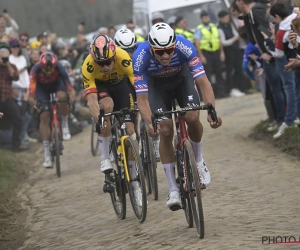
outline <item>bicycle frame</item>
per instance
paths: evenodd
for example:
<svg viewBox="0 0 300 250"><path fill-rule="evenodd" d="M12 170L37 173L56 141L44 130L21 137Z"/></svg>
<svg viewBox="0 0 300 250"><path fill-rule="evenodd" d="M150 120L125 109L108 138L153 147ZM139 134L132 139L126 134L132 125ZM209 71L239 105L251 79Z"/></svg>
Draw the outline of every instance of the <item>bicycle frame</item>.
<svg viewBox="0 0 300 250"><path fill-rule="evenodd" d="M55 95L53 92L50 96L51 106L52 112L52 116L51 133L52 137L54 137L54 132L53 134L55 123L57 123L57 125L59 133L60 138L62 137L61 130L60 121L59 123L57 112L57 103L58 103L55 99Z"/></svg>

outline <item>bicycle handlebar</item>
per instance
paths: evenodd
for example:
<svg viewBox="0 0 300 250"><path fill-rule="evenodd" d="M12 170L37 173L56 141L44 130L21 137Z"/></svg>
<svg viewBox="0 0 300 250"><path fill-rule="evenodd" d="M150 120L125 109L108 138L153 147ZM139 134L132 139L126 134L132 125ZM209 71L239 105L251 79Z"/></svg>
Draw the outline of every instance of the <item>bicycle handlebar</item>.
<svg viewBox="0 0 300 250"><path fill-rule="evenodd" d="M55 105L53 104L63 103L67 103L68 106L71 106L71 103L69 98L68 96L67 100L54 100L56 99L50 100L39 100L37 101L37 105L36 105L39 110L41 108L41 104L50 104L48 103Z"/></svg>
<svg viewBox="0 0 300 250"><path fill-rule="evenodd" d="M204 105L193 107L180 108L175 110L169 111L165 111L159 112L161 111L156 111L152 114L151 118L154 131L155 134L157 131L157 125L159 121L159 117L160 118L165 115L170 114L177 113L182 116L186 114L186 112L196 110L208 110L208 115L209 113L211 117L214 122L218 125L218 121L217 114L215 110L215 109L211 103L206 103L208 104Z"/></svg>
<svg viewBox="0 0 300 250"><path fill-rule="evenodd" d="M115 115L115 116L119 116L123 117L128 114L139 111L139 109L134 109L124 108L119 111L115 111L106 113L104 113L104 109L100 109L100 113L98 117L98 121L96 123L96 131L99 135L101 132L100 126L101 127L105 126L104 125L104 117Z"/></svg>

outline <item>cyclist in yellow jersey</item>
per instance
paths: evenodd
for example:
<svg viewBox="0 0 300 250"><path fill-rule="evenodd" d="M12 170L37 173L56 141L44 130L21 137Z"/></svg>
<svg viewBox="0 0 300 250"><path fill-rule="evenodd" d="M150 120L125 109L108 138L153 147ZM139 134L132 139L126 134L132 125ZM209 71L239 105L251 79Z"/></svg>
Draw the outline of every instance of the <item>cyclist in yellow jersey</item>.
<svg viewBox="0 0 300 250"><path fill-rule="evenodd" d="M88 106L92 117L97 123L100 110L100 106L104 109L105 113L119 110L123 108L134 108L134 103L136 99L135 91L133 87L134 81L132 62L130 57L127 52L116 46L112 39L105 35L99 35L95 37L90 45L90 53L85 60L82 66L83 85L88 103ZM99 140L101 152L101 172L111 171L112 167L109 155L109 143L111 138L110 131L110 123L109 118L106 119L106 126L99 136ZM133 114L127 116L125 120L127 132L135 141L136 135L134 128L135 115Z"/></svg>

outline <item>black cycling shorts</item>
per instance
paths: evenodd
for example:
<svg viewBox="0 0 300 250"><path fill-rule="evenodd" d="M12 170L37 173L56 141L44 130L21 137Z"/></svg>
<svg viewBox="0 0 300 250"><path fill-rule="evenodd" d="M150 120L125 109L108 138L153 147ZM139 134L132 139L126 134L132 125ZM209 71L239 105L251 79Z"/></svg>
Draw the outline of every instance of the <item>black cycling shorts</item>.
<svg viewBox="0 0 300 250"><path fill-rule="evenodd" d="M182 69L176 76L168 77L153 77L150 75L148 75L148 98L150 106L152 113L159 110L162 111L168 111L172 110L172 97L173 92L177 100L179 106L182 108L189 106L200 106L200 99L197 87L195 83L192 75L187 64L184 64ZM167 115L168 118L171 118L171 115Z"/></svg>
<svg viewBox="0 0 300 250"><path fill-rule="evenodd" d="M98 92L98 101L106 97L111 97L114 103L114 107L113 111L118 111L122 109L123 108L128 108L133 109L135 108L136 96L135 91L132 85L127 77L124 77L121 81L116 84L106 84L105 82L101 81L97 81L96 84ZM135 113L131 113L131 114L125 117L125 121L134 123L135 121L136 115Z"/></svg>
<svg viewBox="0 0 300 250"><path fill-rule="evenodd" d="M38 82L37 81L36 88L36 100L39 101L46 101L50 100L50 94L53 93L57 93L58 91L62 91L67 93L67 90L62 78L59 77L57 80L52 83L48 85L46 84L42 84ZM51 104L49 103L45 103L41 104L41 112L48 111L52 110L51 109Z"/></svg>

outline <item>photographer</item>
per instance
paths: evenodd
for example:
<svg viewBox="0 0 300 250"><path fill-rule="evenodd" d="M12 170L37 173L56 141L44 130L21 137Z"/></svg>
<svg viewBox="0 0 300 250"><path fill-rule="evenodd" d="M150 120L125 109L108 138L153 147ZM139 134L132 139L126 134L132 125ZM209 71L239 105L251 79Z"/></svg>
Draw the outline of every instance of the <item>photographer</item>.
<svg viewBox="0 0 300 250"><path fill-rule="evenodd" d="M9 35L14 32L18 32L19 28L18 24L16 22L13 18L12 19L5 8L2 15L0 15L0 34L7 33L5 34ZM11 26L7 27L7 21L9 22Z"/></svg>
<svg viewBox="0 0 300 250"><path fill-rule="evenodd" d="M9 62L9 58L10 52L8 48L0 48L0 112L5 114L5 118L6 117L11 120L12 125L13 129L12 138L12 150L16 152L23 150L20 146L21 140L20 138L22 126L22 120L19 108L13 97L12 81L17 81L19 78L18 72L16 66Z"/></svg>

